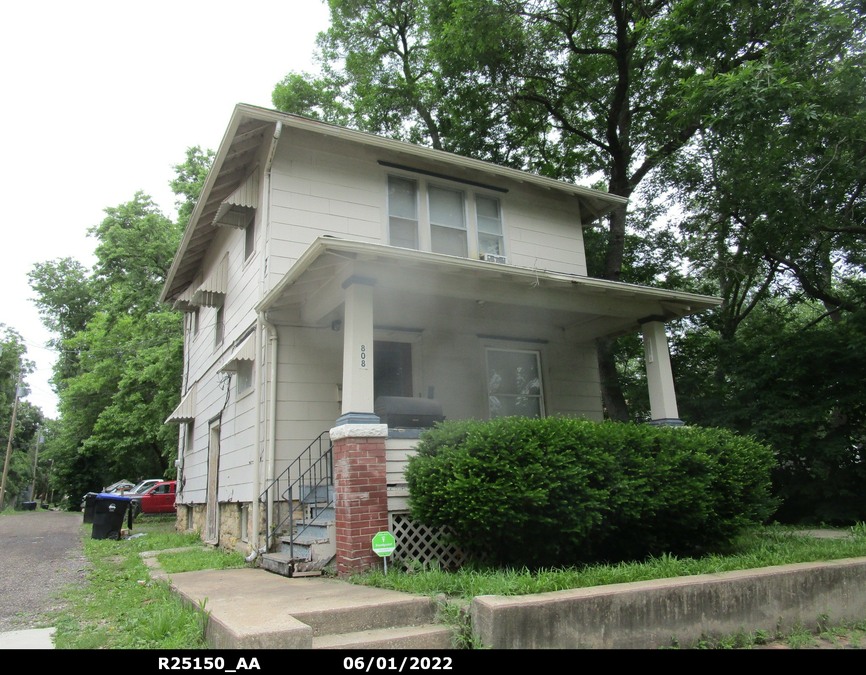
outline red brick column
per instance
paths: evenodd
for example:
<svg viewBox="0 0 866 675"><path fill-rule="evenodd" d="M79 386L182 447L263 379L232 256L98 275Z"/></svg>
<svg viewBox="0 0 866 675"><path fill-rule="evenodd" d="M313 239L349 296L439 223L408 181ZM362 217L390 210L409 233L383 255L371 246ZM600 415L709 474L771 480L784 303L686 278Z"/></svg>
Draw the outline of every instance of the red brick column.
<svg viewBox="0 0 866 675"><path fill-rule="evenodd" d="M388 429L382 425L347 425L332 429L335 482L336 565L338 574L343 576L381 565L380 558L372 550L371 542L375 533L388 529L385 446L385 435Z"/></svg>

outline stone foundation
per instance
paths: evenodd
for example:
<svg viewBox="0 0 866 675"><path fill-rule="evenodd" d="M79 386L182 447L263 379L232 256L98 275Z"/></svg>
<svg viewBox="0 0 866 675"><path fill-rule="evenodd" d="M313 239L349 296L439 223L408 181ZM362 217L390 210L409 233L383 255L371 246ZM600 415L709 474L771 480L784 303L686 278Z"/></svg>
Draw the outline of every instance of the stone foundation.
<svg viewBox="0 0 866 675"><path fill-rule="evenodd" d="M252 504L248 502L219 503L220 512L219 527L219 547L229 550L236 550L245 554L249 553L250 541L253 533L252 512ZM176 531L181 532L195 532L201 537L206 532L207 514L206 504L177 504L177 512ZM242 513L247 506L245 529L247 542L243 540ZM264 506L261 511L261 533L265 528Z"/></svg>

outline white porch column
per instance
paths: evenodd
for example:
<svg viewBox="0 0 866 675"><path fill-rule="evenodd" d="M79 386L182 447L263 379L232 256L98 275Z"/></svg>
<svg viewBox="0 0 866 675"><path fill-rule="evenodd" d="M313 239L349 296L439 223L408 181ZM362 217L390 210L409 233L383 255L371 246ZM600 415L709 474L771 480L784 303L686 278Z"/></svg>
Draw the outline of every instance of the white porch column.
<svg viewBox="0 0 866 675"><path fill-rule="evenodd" d="M337 421L337 426L347 424L379 424L379 419L374 413L373 329L373 290L374 280L362 277L352 276L344 282L345 298L343 362L343 386L342 415Z"/></svg>
<svg viewBox="0 0 866 675"><path fill-rule="evenodd" d="M679 418L670 359L669 347L666 335L663 317L650 316L640 320L644 340L646 369L650 400L652 424L674 426L683 424Z"/></svg>

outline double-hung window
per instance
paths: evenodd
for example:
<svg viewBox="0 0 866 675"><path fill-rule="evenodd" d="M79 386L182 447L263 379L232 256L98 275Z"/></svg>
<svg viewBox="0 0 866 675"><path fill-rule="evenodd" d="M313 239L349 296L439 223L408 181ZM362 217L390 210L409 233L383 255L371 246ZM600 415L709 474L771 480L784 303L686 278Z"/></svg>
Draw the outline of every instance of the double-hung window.
<svg viewBox="0 0 866 675"><path fill-rule="evenodd" d="M455 189L424 178L415 179L396 175L388 175L388 243L392 246L429 251L459 257L483 258L487 255L505 257L506 251L501 203L500 199L472 190Z"/></svg>
<svg viewBox="0 0 866 675"><path fill-rule="evenodd" d="M462 257L467 257L467 234L462 193L457 191L445 189L430 185L428 189L428 195L431 233L431 247L433 252Z"/></svg>
<svg viewBox="0 0 866 675"><path fill-rule="evenodd" d="M499 200L486 197L477 194L475 197L479 255L489 254L500 256L505 255L504 248L500 204Z"/></svg>
<svg viewBox="0 0 866 675"><path fill-rule="evenodd" d="M222 343L224 338L224 309L222 305L217 308L215 319L215 347L219 347Z"/></svg>
<svg viewBox="0 0 866 675"><path fill-rule="evenodd" d="M252 217L246 227L245 232L244 261L249 260L255 251L255 239L256 233L255 222L254 217Z"/></svg>
<svg viewBox="0 0 866 675"><path fill-rule="evenodd" d="M415 249L419 249L419 241L417 183L411 180L390 175L388 192L389 228L389 243L393 246Z"/></svg>

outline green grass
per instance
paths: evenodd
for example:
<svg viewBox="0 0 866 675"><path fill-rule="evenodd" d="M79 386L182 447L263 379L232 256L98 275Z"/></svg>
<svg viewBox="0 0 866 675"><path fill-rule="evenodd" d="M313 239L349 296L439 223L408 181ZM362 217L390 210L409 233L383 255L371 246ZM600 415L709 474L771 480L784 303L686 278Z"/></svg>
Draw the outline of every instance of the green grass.
<svg viewBox="0 0 866 675"><path fill-rule="evenodd" d="M157 557L161 567L167 574L212 569L235 569L249 566L245 561L243 556L237 552L228 552L217 549L195 550L181 552L161 553Z"/></svg>
<svg viewBox="0 0 866 675"><path fill-rule="evenodd" d="M404 571L391 568L387 574L376 572L353 576L351 582L423 595L444 594L448 597L470 599L477 595L521 595L622 583L758 568L779 565L866 556L866 528L861 524L850 530L852 537L845 539L817 539L793 534L794 529L779 526L761 528L743 535L726 554L710 554L695 558L680 558L668 555L637 562L623 562L615 564L597 564L551 569L497 569L477 567L465 567L455 572L443 571L434 567L410 566Z"/></svg>
<svg viewBox="0 0 866 675"><path fill-rule="evenodd" d="M671 647L677 649L681 648L700 649L749 649L775 643L783 645L791 649L804 649L817 648L819 638L840 648L848 647L861 648L866 645L866 620L857 622L841 621L837 624L831 624L828 616L823 616L813 630L799 622L786 631L777 631L773 633L759 629L753 633L743 630L733 635L718 637L704 636L693 644L682 645L675 638Z"/></svg>
<svg viewBox="0 0 866 675"><path fill-rule="evenodd" d="M201 612L187 607L170 591L167 582L153 582L138 552L202 544L197 536L173 532L173 519L136 522L134 531L146 536L124 541L94 540L90 539L90 526L83 526L84 552L88 560L87 584L66 590L66 607L53 618L56 628L56 648L61 649L115 649L134 648L193 649L206 647L203 637L205 618Z"/></svg>

